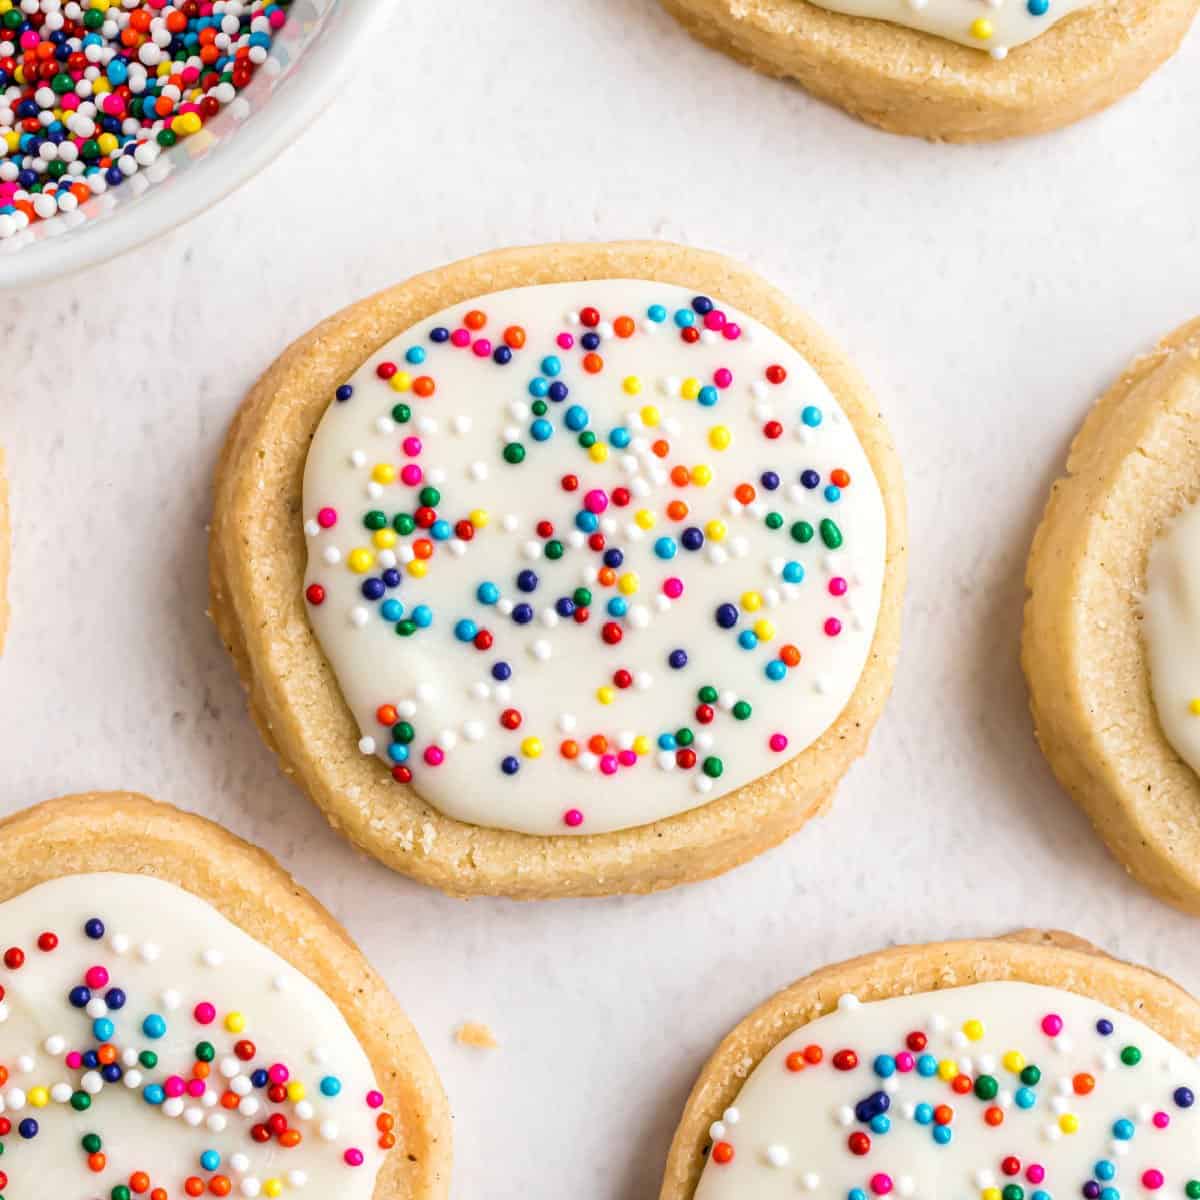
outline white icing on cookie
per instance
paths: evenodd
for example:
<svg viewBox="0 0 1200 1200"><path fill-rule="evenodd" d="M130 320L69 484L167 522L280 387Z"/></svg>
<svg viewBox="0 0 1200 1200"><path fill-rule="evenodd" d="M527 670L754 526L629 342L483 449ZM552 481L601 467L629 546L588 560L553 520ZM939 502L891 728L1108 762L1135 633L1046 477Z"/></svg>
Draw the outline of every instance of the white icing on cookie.
<svg viewBox="0 0 1200 1200"><path fill-rule="evenodd" d="M378 755L440 811L465 822L537 834L593 833L632 827L683 812L750 783L810 745L837 719L862 674L876 625L885 570L886 518L880 490L855 431L820 377L782 337L729 307L681 288L636 279L548 285L492 294L428 318L378 353L337 393L315 435L306 465L302 517L308 538L307 607L315 631L360 728L359 751Z"/></svg>
<svg viewBox="0 0 1200 1200"><path fill-rule="evenodd" d="M146 1186L133 1195L154 1197L154 1188L177 1200L199 1181L206 1196L336 1195L341 1200L370 1200L383 1158L376 1121L383 1112L369 1060L334 1004L314 984L203 901L178 887L147 876L104 873L63 877L30 890L0 906L0 1192L13 1198L110 1196L144 1173ZM325 1066L315 1066L318 1047Z"/></svg>
<svg viewBox="0 0 1200 1200"><path fill-rule="evenodd" d="M806 1190L829 1200L877 1200L892 1193L929 1200L1115 1200L1132 1197L1183 1200L1200 1191L1200 1111L1194 1094L1200 1075L1196 1061L1139 1022L1080 995L1021 983L996 982L844 1007L801 1028L771 1050L750 1076L725 1118L709 1133L713 1142L695 1200L792 1200Z"/></svg>
<svg viewBox="0 0 1200 1200"><path fill-rule="evenodd" d="M1170 744L1191 768L1200 774L1200 505L1193 504L1174 518L1151 547L1148 562L1146 595L1143 599L1143 625L1152 691L1159 723Z"/></svg>
<svg viewBox="0 0 1200 1200"><path fill-rule="evenodd" d="M1012 49L1034 39L1072 12L1090 6L1096 0L810 0L820 7L849 15L885 20L989 52L995 57L1002 58Z"/></svg>

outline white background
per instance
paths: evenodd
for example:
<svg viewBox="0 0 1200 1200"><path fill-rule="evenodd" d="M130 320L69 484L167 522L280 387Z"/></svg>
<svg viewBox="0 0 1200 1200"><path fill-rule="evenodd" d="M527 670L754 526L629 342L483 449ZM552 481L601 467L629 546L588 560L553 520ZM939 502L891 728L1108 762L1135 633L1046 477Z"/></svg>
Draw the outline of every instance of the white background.
<svg viewBox="0 0 1200 1200"><path fill-rule="evenodd" d="M1049 485L1088 406L1132 356L1199 310L1200 34L1136 96L1101 117L1044 139L977 148L940 147L878 133L694 44L649 0L475 0L400 6L339 102L265 174L187 228L107 267L2 301L0 440L8 449L15 504L14 618L0 672L0 814L73 789L135 788L213 817L271 850L341 918L396 991L435 1058L456 1113L455 1200L644 1200L655 1195L668 1142L694 1076L721 1035L772 991L822 964L898 941L997 933L1022 925L1064 926L1200 989L1195 926L1131 884L1051 777L1033 742L1017 657L1026 551ZM286 343L344 303L438 263L506 244L652 236L685 240L738 255L795 297L845 346L875 388L905 460L911 513L911 582L896 690L866 759L848 775L830 813L777 850L725 878L655 897L537 904L451 901L358 858L281 775L248 719L235 675L206 616L206 537L212 469L225 428L250 383ZM465 1017L489 1022L503 1046L489 1054L454 1045L451 1029Z"/></svg>

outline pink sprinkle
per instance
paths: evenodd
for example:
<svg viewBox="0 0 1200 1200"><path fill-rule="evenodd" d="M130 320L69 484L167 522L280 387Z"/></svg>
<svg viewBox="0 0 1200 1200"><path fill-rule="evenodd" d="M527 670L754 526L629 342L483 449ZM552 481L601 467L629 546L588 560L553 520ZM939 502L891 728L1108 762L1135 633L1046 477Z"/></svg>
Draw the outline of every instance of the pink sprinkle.
<svg viewBox="0 0 1200 1200"><path fill-rule="evenodd" d="M287 17L285 10L278 8L274 8L270 11L268 19L273 29L279 29L285 24Z"/></svg>
<svg viewBox="0 0 1200 1200"><path fill-rule="evenodd" d="M581 811L577 809L570 809L565 812L563 818L565 824L570 827L577 827L583 823L584 817Z"/></svg>
<svg viewBox="0 0 1200 1200"><path fill-rule="evenodd" d="M902 1073L907 1073L912 1071L915 1066L915 1059L913 1055L907 1051L899 1052L895 1057L896 1069Z"/></svg>
<svg viewBox="0 0 1200 1200"><path fill-rule="evenodd" d="M420 438L413 436L405 438L402 443L402 448L405 455L409 457L416 457L420 455L423 447Z"/></svg>
<svg viewBox="0 0 1200 1200"><path fill-rule="evenodd" d="M473 343L472 350L476 357L485 358L491 354L492 350L492 344L487 338L480 338Z"/></svg>
<svg viewBox="0 0 1200 1200"><path fill-rule="evenodd" d="M1044 1181L1046 1173L1044 1167L1040 1164L1034 1163L1027 1168L1026 1175L1029 1182L1036 1184L1040 1184Z"/></svg>
<svg viewBox="0 0 1200 1200"><path fill-rule="evenodd" d="M405 464L401 471L401 478L403 483L409 486L415 486L420 483L423 477L423 473L420 467L415 464Z"/></svg>
<svg viewBox="0 0 1200 1200"><path fill-rule="evenodd" d="M125 107L124 101L120 95L116 93L110 93L103 98L102 106L105 112L111 116L120 116L124 113Z"/></svg>
<svg viewBox="0 0 1200 1200"><path fill-rule="evenodd" d="M1142 1174L1142 1182L1145 1187L1150 1190L1157 1190L1163 1186L1165 1180L1162 1172L1156 1169L1149 1169Z"/></svg>
<svg viewBox="0 0 1200 1200"><path fill-rule="evenodd" d="M444 760L444 753L442 749L435 745L430 745L425 750L423 754L424 761L431 766L438 766L442 764Z"/></svg>
<svg viewBox="0 0 1200 1200"><path fill-rule="evenodd" d="M109 972L102 966L97 965L88 969L85 976L85 982L89 988L94 989L104 987L109 982Z"/></svg>
<svg viewBox="0 0 1200 1200"><path fill-rule="evenodd" d="M636 764L637 760L637 755L632 749L624 749L618 752L617 758L621 766L630 767Z"/></svg>
<svg viewBox="0 0 1200 1200"><path fill-rule="evenodd" d="M370 1090L366 1096L366 1102L369 1107L374 1108L378 1108L382 1106L384 1102L384 1098L381 1092L377 1090Z"/></svg>
<svg viewBox="0 0 1200 1200"><path fill-rule="evenodd" d="M572 334L568 332L562 332L557 337L556 341L559 348L566 350L573 348L575 340Z"/></svg>
<svg viewBox="0 0 1200 1200"><path fill-rule="evenodd" d="M1166 1112L1158 1111L1153 1116L1153 1123L1157 1129L1166 1129L1170 1124L1170 1117Z"/></svg>
<svg viewBox="0 0 1200 1200"><path fill-rule="evenodd" d="M662 588L665 595L672 599L677 599L683 594L684 588L683 581L677 577L669 577L664 582Z"/></svg>
<svg viewBox="0 0 1200 1200"><path fill-rule="evenodd" d="M41 40L37 32L32 30L28 30L21 36L20 43L23 49L31 49L37 47Z"/></svg>
<svg viewBox="0 0 1200 1200"><path fill-rule="evenodd" d="M771 750L777 753L781 752L787 748L788 742L788 738L783 734L778 732L771 735L769 742L769 746Z"/></svg>
<svg viewBox="0 0 1200 1200"><path fill-rule="evenodd" d="M733 381L733 375L731 370L723 367L714 372L713 380L717 387L724 389L729 387Z"/></svg>
<svg viewBox="0 0 1200 1200"><path fill-rule="evenodd" d="M279 1084L286 1083L290 1077L290 1073L287 1067L280 1063L275 1063L268 1068L268 1074L269 1080L273 1083Z"/></svg>
<svg viewBox="0 0 1200 1200"><path fill-rule="evenodd" d="M171 1076L164 1082L164 1090L167 1096L173 1098L181 1097L185 1091L185 1082L180 1076Z"/></svg>
<svg viewBox="0 0 1200 1200"><path fill-rule="evenodd" d="M82 1054L77 1051L71 1051L66 1056L65 1062L68 1068L73 1070L78 1069L82 1066Z"/></svg>
<svg viewBox="0 0 1200 1200"><path fill-rule="evenodd" d="M332 528L337 524L338 518L337 511L331 507L326 507L319 510L317 516L317 520L320 527L325 528Z"/></svg>
<svg viewBox="0 0 1200 1200"><path fill-rule="evenodd" d="M734 322L729 322L722 328L722 334L725 339L732 341L737 340L741 334L740 326Z"/></svg>
<svg viewBox="0 0 1200 1200"><path fill-rule="evenodd" d="M831 595L840 597L846 593L848 585L846 580L841 577L832 577L829 582L828 589Z"/></svg>
<svg viewBox="0 0 1200 1200"><path fill-rule="evenodd" d="M893 1182L890 1176L886 1174L880 1173L873 1176L870 1181L871 1190L877 1195L886 1195L893 1189Z"/></svg>
<svg viewBox="0 0 1200 1200"><path fill-rule="evenodd" d="M604 512L608 506L608 496L602 489L594 489L586 493L584 500L585 509L594 514L598 514Z"/></svg>
<svg viewBox="0 0 1200 1200"><path fill-rule="evenodd" d="M838 618L832 617L826 620L824 624L824 631L828 637L836 637L842 632L842 623Z"/></svg>
<svg viewBox="0 0 1200 1200"><path fill-rule="evenodd" d="M189 1095L195 1098L202 1097L206 1090L206 1085L203 1079L192 1079L187 1083L186 1088Z"/></svg>
<svg viewBox="0 0 1200 1200"><path fill-rule="evenodd" d="M605 754L600 759L599 766L602 773L606 775L612 775L618 770L618 761L616 756L611 754Z"/></svg>
<svg viewBox="0 0 1200 1200"><path fill-rule="evenodd" d="M725 314L721 311L717 309L713 309L705 315L704 322L705 327L710 330L719 330L723 328L726 322Z"/></svg>
<svg viewBox="0 0 1200 1200"><path fill-rule="evenodd" d="M1056 1037L1060 1035L1065 1024L1059 1014L1051 1013L1045 1016L1041 1023L1042 1031L1049 1037Z"/></svg>
<svg viewBox="0 0 1200 1200"><path fill-rule="evenodd" d="M208 1025L215 1019L216 1013L215 1007L211 1003L205 1002L201 1002L195 1006L194 1013L194 1018L198 1024Z"/></svg>
<svg viewBox="0 0 1200 1200"><path fill-rule="evenodd" d="M455 330L451 335L451 341L454 346L461 348L465 347L470 344L471 338L469 331L463 328Z"/></svg>
<svg viewBox="0 0 1200 1200"><path fill-rule="evenodd" d="M364 1157L362 1151L353 1147L346 1150L343 1157L346 1164L352 1167L357 1167L363 1165Z"/></svg>

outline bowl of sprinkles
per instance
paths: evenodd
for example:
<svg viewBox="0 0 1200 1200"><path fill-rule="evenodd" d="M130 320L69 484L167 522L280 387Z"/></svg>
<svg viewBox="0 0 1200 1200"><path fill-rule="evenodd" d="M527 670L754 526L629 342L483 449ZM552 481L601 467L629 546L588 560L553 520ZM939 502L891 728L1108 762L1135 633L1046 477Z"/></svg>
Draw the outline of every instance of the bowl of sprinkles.
<svg viewBox="0 0 1200 1200"><path fill-rule="evenodd" d="M197 215L254 175L300 133L332 96L345 62L381 7L364 0L0 0L0 289L42 282L126 252Z"/></svg>

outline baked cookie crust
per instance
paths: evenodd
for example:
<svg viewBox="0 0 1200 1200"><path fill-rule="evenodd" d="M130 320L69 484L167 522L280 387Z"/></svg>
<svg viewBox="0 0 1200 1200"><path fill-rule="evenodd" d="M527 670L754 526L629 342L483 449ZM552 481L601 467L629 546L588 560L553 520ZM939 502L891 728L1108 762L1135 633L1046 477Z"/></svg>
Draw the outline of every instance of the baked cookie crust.
<svg viewBox="0 0 1200 1200"><path fill-rule="evenodd" d="M1081 939L1061 932L1024 931L1004 938L897 947L824 968L778 993L748 1016L722 1041L695 1083L668 1156L659 1200L688 1200L693 1196L705 1163L710 1127L733 1102L753 1070L780 1041L806 1024L836 1009L839 996L850 992L864 1003L915 993L988 982L1015 981L1059 988L1092 998L1136 1018L1189 1053L1200 1051L1200 1003L1172 982L1148 970L1116 961Z"/></svg>
<svg viewBox="0 0 1200 1200"><path fill-rule="evenodd" d="M1055 482L1029 558L1022 656L1038 740L1058 780L1086 812L1112 852L1138 880L1168 902L1200 915L1200 779L1166 741L1154 707L1140 613L1150 548L1168 521L1200 495L1200 319L1175 331L1151 353L1137 360L1093 409L1072 444L1065 477Z"/></svg>
<svg viewBox="0 0 1200 1200"><path fill-rule="evenodd" d="M1070 15L999 62L979 50L890 23L831 12L801 0L662 0L663 4L696 38L769 75L791 79L819 98L889 132L952 142L987 141L1046 132L1087 117L1130 93L1175 52L1200 6L1197 0L1104 0Z"/></svg>
<svg viewBox="0 0 1200 1200"><path fill-rule="evenodd" d="M335 828L390 867L456 896L495 894L526 899L653 891L719 874L781 842L824 807L841 775L863 751L889 691L898 650L905 565L905 519L902 478L895 452L866 386L842 353L793 303L746 269L716 254L655 242L530 247L496 251L428 272L343 310L292 345L256 384L233 423L217 473L215 510L210 547L211 613L248 691L252 715L285 771L322 810ZM383 764L358 752L359 733L307 619L302 597L306 554L301 517L302 478L309 444L334 389L380 347L415 323L455 303L515 286L632 277L706 289L774 329L804 356L834 393L858 435L882 490L887 517L887 563L879 618L866 668L840 717L813 745L770 774L701 808L638 828L597 835L539 837L470 825L447 818L393 780Z"/></svg>
<svg viewBox="0 0 1200 1200"><path fill-rule="evenodd" d="M136 794L119 792L77 795L45 802L0 822L0 903L53 879L82 873L136 871L174 884L199 897L240 928L294 966L335 1003L367 1055L402 1135L381 1169L374 1194L377 1200L445 1200L449 1193L451 1149L450 1117L446 1100L431 1060L408 1018L341 926L268 855L209 821Z"/></svg>

